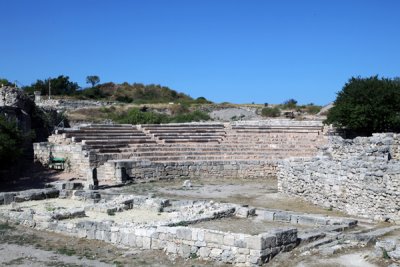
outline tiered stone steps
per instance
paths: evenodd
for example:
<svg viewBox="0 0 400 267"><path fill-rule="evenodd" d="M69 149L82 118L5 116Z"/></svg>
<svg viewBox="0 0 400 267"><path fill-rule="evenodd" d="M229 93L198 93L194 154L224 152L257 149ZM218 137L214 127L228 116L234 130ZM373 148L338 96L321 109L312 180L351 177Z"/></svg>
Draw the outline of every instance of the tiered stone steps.
<svg viewBox="0 0 400 267"><path fill-rule="evenodd" d="M208 143L213 142L218 143L222 141L226 134L224 124L158 124L160 125L152 124L142 125L141 128L147 133L151 135L158 140L162 141L164 143Z"/></svg>
<svg viewBox="0 0 400 267"><path fill-rule="evenodd" d="M112 125L92 124L94 125L82 126L76 129L70 129L58 130L56 134L63 134L63 137L69 139L73 142L80 142L84 145L86 149L94 149L109 148L114 149L122 147L126 147L131 144L149 144L157 142L133 125L118 124Z"/></svg>
<svg viewBox="0 0 400 267"><path fill-rule="evenodd" d="M108 161L119 160L146 161L170 164L201 162L208 162L213 165L217 162L230 162L234 164L238 162L274 162L289 157L303 157L312 156L317 152L317 147L326 141L322 132L322 126L310 125L281 126L277 125L270 126L253 124L237 125L226 125L218 123L183 123L179 124L143 125L88 125L73 129L59 130L56 135L57 140L63 139L81 145L83 150L88 150L91 164L98 166L102 165Z"/></svg>

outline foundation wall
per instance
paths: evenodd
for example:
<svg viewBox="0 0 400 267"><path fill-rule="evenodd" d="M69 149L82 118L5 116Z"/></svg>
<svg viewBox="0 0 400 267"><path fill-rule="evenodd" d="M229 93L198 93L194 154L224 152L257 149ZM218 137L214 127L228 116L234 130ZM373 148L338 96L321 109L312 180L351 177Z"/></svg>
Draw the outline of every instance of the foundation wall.
<svg viewBox="0 0 400 267"><path fill-rule="evenodd" d="M50 219L46 220L46 216L34 214L30 211L19 212L11 211L5 214L1 214L3 218L7 218L11 221L28 226L82 238L95 239L119 245L144 249L164 250L167 254L175 254L185 258L200 258L205 260L228 263L232 263L238 266L254 266L263 264L282 251L289 251L297 246L297 229L293 228L278 229L255 235L225 232L200 228L181 226L149 226L135 227L115 224L111 221L98 222L90 221L75 222Z"/></svg>
<svg viewBox="0 0 400 267"><path fill-rule="evenodd" d="M390 219L396 221L400 220L400 164L398 151L400 136L396 134L375 134L371 137L359 137L352 140L346 140L339 137L330 137L328 144L319 150L319 156L310 158L284 159L278 166L278 191L292 196L299 196L315 204L343 211L349 214L382 220Z"/></svg>
<svg viewBox="0 0 400 267"><path fill-rule="evenodd" d="M244 178L248 179L257 178L271 178L276 176L276 162L270 161L260 161L256 160L252 161L208 161L186 162L170 162L166 163L146 161L117 160L108 162L98 168L98 176L99 182L110 181L115 177L115 182L121 182L125 179L154 180L181 178L181 179L204 178Z"/></svg>

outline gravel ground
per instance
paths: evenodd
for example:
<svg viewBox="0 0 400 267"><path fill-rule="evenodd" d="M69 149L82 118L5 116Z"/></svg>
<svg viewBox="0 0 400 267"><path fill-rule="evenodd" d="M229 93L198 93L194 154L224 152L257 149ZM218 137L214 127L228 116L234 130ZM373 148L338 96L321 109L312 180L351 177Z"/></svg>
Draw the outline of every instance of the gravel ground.
<svg viewBox="0 0 400 267"><path fill-rule="evenodd" d="M212 119L224 121L241 120L258 120L262 119L262 117L256 114L256 110L254 109L233 108L228 108L224 109L218 110L210 112L210 116Z"/></svg>

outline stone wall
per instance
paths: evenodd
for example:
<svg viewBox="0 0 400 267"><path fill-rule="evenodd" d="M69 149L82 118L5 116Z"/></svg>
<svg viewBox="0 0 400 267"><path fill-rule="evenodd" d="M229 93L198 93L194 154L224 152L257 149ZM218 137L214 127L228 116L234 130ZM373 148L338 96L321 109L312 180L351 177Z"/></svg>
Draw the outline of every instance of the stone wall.
<svg viewBox="0 0 400 267"><path fill-rule="evenodd" d="M276 172L276 162L270 161L249 160L243 161L201 161L169 162L154 162L143 160L113 160L106 163L98 168L98 178L100 183L108 181L117 183L122 182L128 177L132 179L147 180L173 179L176 178L181 179L204 178L244 178L248 179L257 178L270 178L275 176ZM115 180L110 180L110 178L115 178Z"/></svg>
<svg viewBox="0 0 400 267"><path fill-rule="evenodd" d="M86 211L94 210L106 212L107 203L89 204L82 203L83 207L58 210L54 211L36 211L30 208L20 207L16 204L0 210L0 221L6 220L35 228L83 238L100 240L117 245L143 249L163 250L167 253L178 255L184 258L198 258L217 262L232 263L238 266L254 266L263 264L282 251L289 251L296 247L298 242L297 229L293 227L286 227L267 230L259 234L234 233L201 228L194 226L198 222L231 217L236 215L243 219L248 217L248 210L238 212L238 205L223 203L219 204L215 203L183 201L175 207L168 204L168 208L175 212L178 212L179 216L171 220L163 221L150 221L145 223L131 222L116 223L112 220L96 221L84 218L77 220L72 219L84 217ZM139 196L125 196L117 200L114 204L122 203L131 209L138 206L147 210L158 206L162 199L150 198ZM260 215L275 214L275 212L262 210L258 211L252 211ZM275 220L275 216L271 219L267 216L263 216L260 220ZM205 212L200 214L198 210L202 210Z"/></svg>
<svg viewBox="0 0 400 267"><path fill-rule="evenodd" d="M299 196L315 204L343 211L349 214L381 220L389 220L400 221L400 166L398 150L400 135L387 133L389 134L375 134L371 137L359 137L352 140L347 140L340 137L330 137L328 144L321 148L317 157L307 158L286 159L278 164L278 191L293 196Z"/></svg>
<svg viewBox="0 0 400 267"><path fill-rule="evenodd" d="M34 155L34 161L40 163L45 166L48 166L50 157L50 152L53 157L62 158L66 159L65 166L65 171L72 172L76 175L81 178L86 178L87 173L90 168L93 164L90 163L90 153L83 150L81 144L60 144L54 145L53 143L45 142L39 143L33 143Z"/></svg>

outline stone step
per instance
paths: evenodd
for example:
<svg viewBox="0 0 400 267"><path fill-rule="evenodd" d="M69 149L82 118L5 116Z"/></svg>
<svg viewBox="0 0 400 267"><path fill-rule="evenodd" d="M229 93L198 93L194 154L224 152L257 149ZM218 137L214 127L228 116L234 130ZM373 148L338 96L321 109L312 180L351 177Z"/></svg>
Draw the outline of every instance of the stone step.
<svg viewBox="0 0 400 267"><path fill-rule="evenodd" d="M154 129L148 130L149 132L154 133L225 133L227 132L223 129L199 129L195 128L191 129L185 129L176 128L172 129Z"/></svg>
<svg viewBox="0 0 400 267"><path fill-rule="evenodd" d="M165 160L155 161L156 162L164 164L186 164L190 165L194 163L200 163L205 162L213 164L213 163L217 164L224 163L232 164L232 160L228 159L204 159L200 160L172 160L174 161L169 160ZM235 158L235 163L239 164L244 163L251 163L256 164L263 163L276 164L276 161L268 159L253 159L237 158L236 160Z"/></svg>
<svg viewBox="0 0 400 267"><path fill-rule="evenodd" d="M211 147L207 146L201 147L186 146L176 147L166 147L162 145L152 147L146 146L135 146L129 147L124 150L128 151L147 152L155 152L153 151L159 152L163 151L164 152L174 152L178 153L182 152L199 151L215 151L228 153L232 151L248 151L261 152L266 151L268 152L281 151L285 152L290 151L297 151L299 150L305 152L315 152L315 149L307 149L285 148L274 148L263 146L264 147L246 146L230 146L228 147L221 145L217 147Z"/></svg>
<svg viewBox="0 0 400 267"><path fill-rule="evenodd" d="M307 244L299 248L300 252L304 252L313 249L315 249L323 245L331 243L337 241L339 234L335 235L331 235L317 240Z"/></svg>
<svg viewBox="0 0 400 267"><path fill-rule="evenodd" d="M94 133L92 132L99 133L133 133L140 133L142 132L135 129L121 129L123 130L115 129L107 129L109 130L101 129L91 128L89 129L84 129L80 130L80 132L87 133Z"/></svg>
<svg viewBox="0 0 400 267"><path fill-rule="evenodd" d="M190 142L196 143L211 142L217 142L220 140L218 139L208 139L192 138L188 139L186 138L184 139L174 138L172 139L162 139L167 143L173 143Z"/></svg>
<svg viewBox="0 0 400 267"><path fill-rule="evenodd" d="M163 136L167 137L171 136L172 137L201 137L203 136L208 137L206 136L212 137L216 137L220 138L225 136L224 134L218 135L220 134L210 133L160 133L150 133L154 135L154 136L165 137Z"/></svg>
<svg viewBox="0 0 400 267"><path fill-rule="evenodd" d="M163 139L220 139L223 137L219 136L212 135L206 136L208 135L204 136L198 135L199 136L189 135L163 135L161 136L157 136L158 138Z"/></svg>
<svg viewBox="0 0 400 267"><path fill-rule="evenodd" d="M84 140L83 139L82 144L87 145L108 145L131 144L150 143L155 143L155 141L150 139L116 139L111 141L105 140Z"/></svg>
<svg viewBox="0 0 400 267"><path fill-rule="evenodd" d="M72 137L72 141L79 142L85 140L95 140L100 141L100 140L113 142L115 140L144 140L149 139L149 140L151 139L146 136L84 136L80 137Z"/></svg>
<svg viewBox="0 0 400 267"><path fill-rule="evenodd" d="M146 136L146 134L142 132L135 132L131 131L127 132L97 132L99 131L93 132L84 132L79 131L75 132L71 132L65 133L66 138L67 137L80 136Z"/></svg>
<svg viewBox="0 0 400 267"><path fill-rule="evenodd" d="M226 127L222 124L218 124L198 123L170 123L168 124L144 124L140 126L143 128L149 129L160 128L158 129L165 128L224 128Z"/></svg>
<svg viewBox="0 0 400 267"><path fill-rule="evenodd" d="M260 157L256 155L248 156L243 155L239 155L239 158L237 155L217 156L201 156L197 155L199 156L163 156L141 157L137 157L138 160L145 160L143 159L149 160L154 162L165 161L205 161L226 160L234 160L234 161L238 159L253 159L257 160L266 159L269 157ZM272 156L271 159L273 158Z"/></svg>

